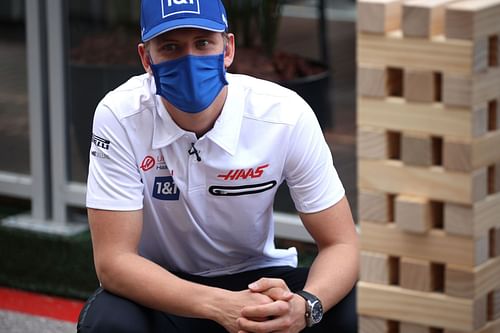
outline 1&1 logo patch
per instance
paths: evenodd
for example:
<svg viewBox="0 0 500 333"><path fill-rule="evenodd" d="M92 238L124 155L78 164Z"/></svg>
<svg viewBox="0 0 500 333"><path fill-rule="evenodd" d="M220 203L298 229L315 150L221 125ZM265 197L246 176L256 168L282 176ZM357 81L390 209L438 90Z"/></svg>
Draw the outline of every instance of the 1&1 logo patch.
<svg viewBox="0 0 500 333"><path fill-rule="evenodd" d="M180 193L179 190L175 184L172 176L165 177L156 177L154 181L153 191L152 196L157 199L162 200L179 200Z"/></svg>
<svg viewBox="0 0 500 333"><path fill-rule="evenodd" d="M162 4L163 18L173 15L178 14L188 13L195 14L200 14L199 0L162 0Z"/></svg>

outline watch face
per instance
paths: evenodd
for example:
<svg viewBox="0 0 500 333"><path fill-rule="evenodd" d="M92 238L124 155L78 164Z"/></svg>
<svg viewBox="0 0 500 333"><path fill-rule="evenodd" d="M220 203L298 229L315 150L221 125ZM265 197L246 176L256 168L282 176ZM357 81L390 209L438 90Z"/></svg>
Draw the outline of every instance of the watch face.
<svg viewBox="0 0 500 333"><path fill-rule="evenodd" d="M312 305L311 312L311 318L314 323L318 323L322 318L323 314L323 309L321 303L318 301L317 301Z"/></svg>

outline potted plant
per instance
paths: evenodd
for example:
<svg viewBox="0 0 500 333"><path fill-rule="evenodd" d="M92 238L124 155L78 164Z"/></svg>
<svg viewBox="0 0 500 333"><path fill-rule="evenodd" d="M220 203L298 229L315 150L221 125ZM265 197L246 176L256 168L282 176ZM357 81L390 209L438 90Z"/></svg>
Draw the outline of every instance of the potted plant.
<svg viewBox="0 0 500 333"><path fill-rule="evenodd" d="M328 95L330 72L327 65L320 62L305 58L299 55L276 49L277 38L281 23L284 0L223 0L228 14L230 31L235 33L237 46L235 60L229 71L235 73L247 74L276 82L295 91L307 101L315 112L322 127L325 128L331 126L330 115L330 109Z"/></svg>

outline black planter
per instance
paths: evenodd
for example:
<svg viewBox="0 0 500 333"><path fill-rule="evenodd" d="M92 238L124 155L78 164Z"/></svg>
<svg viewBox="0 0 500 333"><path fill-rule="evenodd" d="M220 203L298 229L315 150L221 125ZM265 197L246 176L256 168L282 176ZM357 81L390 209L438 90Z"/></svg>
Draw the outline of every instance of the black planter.
<svg viewBox="0 0 500 333"><path fill-rule="evenodd" d="M325 66L325 70L317 74L301 78L280 82L280 84L298 93L311 107L314 111L322 128L325 129L333 126L333 123L331 115L332 113L329 96L330 91L330 72Z"/></svg>

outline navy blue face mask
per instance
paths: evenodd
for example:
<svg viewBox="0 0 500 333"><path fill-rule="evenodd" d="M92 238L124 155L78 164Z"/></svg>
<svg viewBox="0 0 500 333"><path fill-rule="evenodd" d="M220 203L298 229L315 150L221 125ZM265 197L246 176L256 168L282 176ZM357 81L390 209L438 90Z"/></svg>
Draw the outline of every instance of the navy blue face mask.
<svg viewBox="0 0 500 333"><path fill-rule="evenodd" d="M151 68L155 79L156 89L156 93L164 98L169 102L182 111L189 113L198 113L204 110L212 104L224 86L228 84L225 77L224 57L224 53L216 55L202 56L188 55L174 60L170 60L155 64L151 63Z"/></svg>

